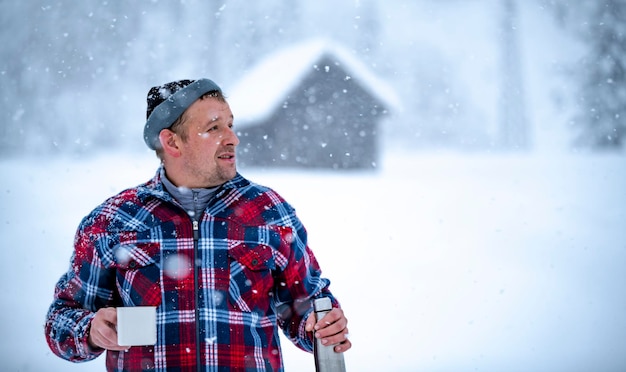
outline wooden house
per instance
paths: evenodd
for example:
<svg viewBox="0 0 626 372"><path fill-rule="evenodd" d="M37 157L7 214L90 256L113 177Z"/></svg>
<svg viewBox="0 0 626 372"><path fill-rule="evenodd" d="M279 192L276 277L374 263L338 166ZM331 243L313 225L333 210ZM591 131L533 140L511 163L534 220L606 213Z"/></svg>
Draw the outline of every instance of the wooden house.
<svg viewBox="0 0 626 372"><path fill-rule="evenodd" d="M389 115L389 110L398 106L396 95L385 83L373 75L355 56L345 49L326 41L314 40L280 51L263 60L226 93L235 118L235 128L240 140L237 156L240 166L325 168L338 169L369 169L377 167L380 153L381 133L380 124Z"/></svg>

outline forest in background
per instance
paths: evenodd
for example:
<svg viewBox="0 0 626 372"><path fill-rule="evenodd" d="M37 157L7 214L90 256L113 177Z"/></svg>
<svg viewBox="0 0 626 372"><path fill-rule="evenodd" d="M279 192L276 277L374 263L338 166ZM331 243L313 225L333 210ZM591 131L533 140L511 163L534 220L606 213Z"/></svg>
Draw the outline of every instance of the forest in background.
<svg viewBox="0 0 626 372"><path fill-rule="evenodd" d="M350 2L269 0L262 4L236 0L212 1L190 0L129 3L95 0L76 2L35 0L26 2L0 1L0 24L2 43L0 65L0 157L30 154L87 153L113 149L130 149L141 146L140 130L145 119L145 95L150 86L182 78L211 77L227 90L262 57L276 50L313 37L326 37L347 47L376 74L396 89L404 107L386 123L384 141L394 147L424 148L532 150L545 125L566 129L555 132L567 146L594 149L623 149L626 136L626 0L534 0L528 3L514 0L439 0L403 1L359 0ZM544 17L576 47L564 48L561 58L545 68L556 86L549 102L533 105L533 92L528 86L529 61L540 57L528 53L534 43L541 43L529 28L537 14ZM561 114L554 117L539 115L547 107Z"/></svg>

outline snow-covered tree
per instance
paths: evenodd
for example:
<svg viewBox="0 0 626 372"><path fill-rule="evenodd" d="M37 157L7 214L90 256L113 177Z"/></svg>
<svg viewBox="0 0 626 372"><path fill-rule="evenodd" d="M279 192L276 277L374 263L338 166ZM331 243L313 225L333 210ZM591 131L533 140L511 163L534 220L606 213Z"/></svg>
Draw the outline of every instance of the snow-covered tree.
<svg viewBox="0 0 626 372"><path fill-rule="evenodd" d="M501 79L499 99L499 145L507 148L520 150L528 148L530 144L529 126L525 112L525 104L520 51L518 42L519 24L517 12L517 3L513 0L501 0L500 40L500 44L501 62L500 60Z"/></svg>
<svg viewBox="0 0 626 372"><path fill-rule="evenodd" d="M577 144L599 149L621 148L626 146L626 0L586 0L582 1L548 0L544 2L553 8L558 17L566 27L576 33L587 46L586 54L575 66L573 77L578 80L578 89L576 97L577 113L572 122L578 130Z"/></svg>

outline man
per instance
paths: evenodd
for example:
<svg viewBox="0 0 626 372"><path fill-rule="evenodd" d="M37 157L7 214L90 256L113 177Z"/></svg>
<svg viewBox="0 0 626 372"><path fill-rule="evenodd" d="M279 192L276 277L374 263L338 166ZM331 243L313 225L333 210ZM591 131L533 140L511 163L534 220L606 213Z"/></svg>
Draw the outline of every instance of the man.
<svg viewBox="0 0 626 372"><path fill-rule="evenodd" d="M233 115L219 87L210 79L178 81L152 88L148 94L148 116L144 131L144 141L161 158L161 165L152 180L111 197L84 218L77 231L70 268L57 283L54 300L47 314L46 337L51 350L60 357L75 362L94 359L106 350L108 371L246 371L283 370L278 331L279 326L295 346L312 352L314 337L342 352L350 348L346 317L328 288L330 281L322 278L318 264L307 244L306 232L291 206L271 189L250 182L237 173L235 149L239 141L233 129ZM117 343L117 307L157 306L157 342L153 345L128 347ZM311 301L317 297L330 297L334 309L318 322L312 314Z"/></svg>

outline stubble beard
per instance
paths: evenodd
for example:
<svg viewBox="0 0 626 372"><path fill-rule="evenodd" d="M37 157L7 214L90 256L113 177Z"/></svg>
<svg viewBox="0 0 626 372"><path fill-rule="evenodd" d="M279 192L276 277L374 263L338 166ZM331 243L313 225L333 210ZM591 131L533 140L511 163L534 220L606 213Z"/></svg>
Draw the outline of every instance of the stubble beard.
<svg viewBox="0 0 626 372"><path fill-rule="evenodd" d="M235 163L232 166L230 165L226 167L222 166L218 166L216 169L216 173L215 176L220 185L228 181L229 181L235 177L237 172Z"/></svg>
<svg viewBox="0 0 626 372"><path fill-rule="evenodd" d="M212 187L219 186L229 181L235 177L237 173L236 165L234 164L225 166L218 164L214 170L209 172L202 177L205 181L206 187Z"/></svg>

